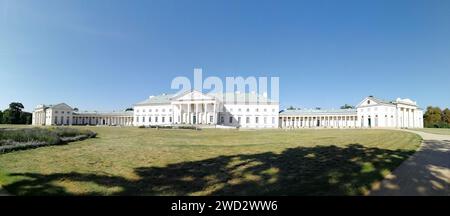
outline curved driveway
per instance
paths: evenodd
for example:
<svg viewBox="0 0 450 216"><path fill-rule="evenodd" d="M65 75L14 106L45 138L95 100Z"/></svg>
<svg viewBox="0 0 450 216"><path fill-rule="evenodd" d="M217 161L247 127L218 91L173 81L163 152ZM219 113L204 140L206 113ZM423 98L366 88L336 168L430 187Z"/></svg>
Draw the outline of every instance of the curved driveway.
<svg viewBox="0 0 450 216"><path fill-rule="evenodd" d="M381 182L378 188L374 189L370 194L376 196L425 196L429 195L442 196L450 196L450 135L441 135L409 130L404 130L406 131L418 134L423 137L423 143L417 152L407 160L404 162Z"/></svg>

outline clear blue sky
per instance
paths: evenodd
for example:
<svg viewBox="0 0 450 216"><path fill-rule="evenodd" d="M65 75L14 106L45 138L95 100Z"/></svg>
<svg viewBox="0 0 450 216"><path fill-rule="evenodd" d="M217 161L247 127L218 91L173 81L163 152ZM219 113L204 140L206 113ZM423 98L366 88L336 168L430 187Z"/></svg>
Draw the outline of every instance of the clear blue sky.
<svg viewBox="0 0 450 216"><path fill-rule="evenodd" d="M98 0L48 1L0 0L0 108L4 110L11 101L23 102L28 110L41 103L51 104L62 102L87 110L117 110L125 108L149 96L169 91L172 78L182 75L191 76L195 67L202 67L206 76L280 76L280 98L282 107L290 105L309 108L319 107L328 108L338 107L346 103L355 104L368 95L373 95L386 99L408 97L418 101L422 107L429 105L450 107L450 1L413 0L297 1L226 0L128 1Z"/></svg>

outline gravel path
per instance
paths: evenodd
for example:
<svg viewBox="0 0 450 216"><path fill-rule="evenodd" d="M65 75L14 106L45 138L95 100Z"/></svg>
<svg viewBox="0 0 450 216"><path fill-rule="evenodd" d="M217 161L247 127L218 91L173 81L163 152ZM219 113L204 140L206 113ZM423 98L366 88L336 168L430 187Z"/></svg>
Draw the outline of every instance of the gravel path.
<svg viewBox="0 0 450 216"><path fill-rule="evenodd" d="M426 196L430 195L435 196L450 196L450 135L441 135L409 130L404 130L421 135L424 140L418 151L411 157L403 163L390 175L385 178L378 187L369 194L375 196Z"/></svg>

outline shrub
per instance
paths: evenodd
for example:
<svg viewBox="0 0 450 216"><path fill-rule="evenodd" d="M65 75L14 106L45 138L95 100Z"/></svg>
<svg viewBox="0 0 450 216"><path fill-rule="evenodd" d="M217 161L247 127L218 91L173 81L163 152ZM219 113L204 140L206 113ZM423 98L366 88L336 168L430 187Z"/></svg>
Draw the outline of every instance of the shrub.
<svg viewBox="0 0 450 216"><path fill-rule="evenodd" d="M0 129L0 153L31 148L41 147L42 146L62 144L66 142L76 141L89 138L92 138L96 136L96 133L88 130L79 130L71 128L52 128L48 129L40 128L26 128L24 129Z"/></svg>
<svg viewBox="0 0 450 216"><path fill-rule="evenodd" d="M147 126L138 126L138 128L145 128L162 129L184 129L197 130L201 130L200 128L193 126L178 126L162 125L151 125Z"/></svg>
<svg viewBox="0 0 450 216"><path fill-rule="evenodd" d="M173 126L157 126L157 128L162 129L173 129Z"/></svg>
<svg viewBox="0 0 450 216"><path fill-rule="evenodd" d="M201 129L194 126L180 126L176 128L181 129L188 129L195 130L199 130Z"/></svg>
<svg viewBox="0 0 450 216"><path fill-rule="evenodd" d="M60 139L56 133L53 133L49 130L38 128L27 128L25 129L4 129L0 131L0 140L7 141L5 140L16 142L33 142L31 141L39 142L43 142L51 144L55 144L60 142Z"/></svg>
<svg viewBox="0 0 450 216"><path fill-rule="evenodd" d="M96 136L96 133L89 130L82 130L71 128L53 128L49 130L51 130L56 133L59 137L63 138L64 137L72 137L83 136L87 136L88 138L92 138Z"/></svg>

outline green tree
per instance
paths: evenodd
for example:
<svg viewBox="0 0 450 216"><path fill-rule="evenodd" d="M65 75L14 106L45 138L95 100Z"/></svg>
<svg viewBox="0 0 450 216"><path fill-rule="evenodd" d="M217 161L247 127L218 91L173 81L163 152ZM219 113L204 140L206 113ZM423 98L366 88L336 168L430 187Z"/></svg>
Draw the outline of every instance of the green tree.
<svg viewBox="0 0 450 216"><path fill-rule="evenodd" d="M31 124L32 122L32 113L26 112L22 112L20 117L20 121L19 124Z"/></svg>
<svg viewBox="0 0 450 216"><path fill-rule="evenodd" d="M441 127L443 127L450 128L450 109L446 108L446 109L442 111L442 122Z"/></svg>
<svg viewBox="0 0 450 216"><path fill-rule="evenodd" d="M10 109L7 109L3 111L2 122L4 124L12 124L12 120L14 118L10 116L12 116L11 111Z"/></svg>
<svg viewBox="0 0 450 216"><path fill-rule="evenodd" d="M294 110L296 109L292 106L291 106L286 109L288 110Z"/></svg>
<svg viewBox="0 0 450 216"><path fill-rule="evenodd" d="M448 125L450 125L450 109L448 108L446 108L446 109L442 111L442 121Z"/></svg>
<svg viewBox="0 0 450 216"><path fill-rule="evenodd" d="M8 109L6 109L3 113L3 123L8 124L21 124L23 123L21 118L23 106L22 103L17 102L13 102L11 103L10 104Z"/></svg>
<svg viewBox="0 0 450 216"><path fill-rule="evenodd" d="M342 109L354 109L355 107L351 105L347 104L344 105L339 108Z"/></svg>
<svg viewBox="0 0 450 216"><path fill-rule="evenodd" d="M436 107L428 106L426 111L424 115L424 119L425 127L439 127L440 124L442 119L442 115L441 117L442 112L440 108L438 107Z"/></svg>
<svg viewBox="0 0 450 216"><path fill-rule="evenodd" d="M13 102L9 104L9 109L17 111L22 111L20 110L24 109L24 107L22 103L17 102Z"/></svg>
<svg viewBox="0 0 450 216"><path fill-rule="evenodd" d="M0 124L3 124L3 113L0 109Z"/></svg>
<svg viewBox="0 0 450 216"><path fill-rule="evenodd" d="M126 111L133 111L135 109L131 108L127 108L127 109L124 110Z"/></svg>

